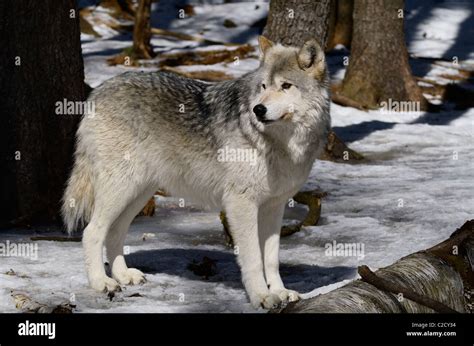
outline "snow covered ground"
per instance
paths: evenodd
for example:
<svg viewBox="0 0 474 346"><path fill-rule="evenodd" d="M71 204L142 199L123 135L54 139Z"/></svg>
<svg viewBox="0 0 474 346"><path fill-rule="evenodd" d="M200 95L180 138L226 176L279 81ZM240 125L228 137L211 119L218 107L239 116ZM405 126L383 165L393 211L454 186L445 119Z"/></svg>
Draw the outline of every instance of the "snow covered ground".
<svg viewBox="0 0 474 346"><path fill-rule="evenodd" d="M445 111L438 113L386 113L379 111L364 112L332 104L333 129L354 149L368 158L359 164L345 164L318 160L304 189L319 189L329 193L323 202L321 219L317 227L306 227L300 232L281 240L281 273L287 287L306 293L306 297L329 291L357 277L356 267L364 263L374 269L388 265L405 255L431 246L448 237L455 229L474 216L474 109ZM127 238L128 263L146 272L148 283L138 287L127 287L111 299L88 288L80 242L31 241L30 236L42 234L43 230L1 231L0 244L23 243L37 247L30 257L3 257L0 261L0 312L17 312L10 291L20 291L42 303L58 304L73 298L79 312L254 312L246 297L232 250L226 247L218 215L189 206L182 208L172 199L159 197L155 217L139 217L133 223ZM467 2L414 2L408 4L407 26L415 33L408 36L409 52L419 56L451 58L454 50L465 67L473 69L472 25L465 24L472 16L472 4ZM265 16L268 5L261 1L258 8L252 3L196 6L196 16L182 21L167 19L168 27L191 34L203 31L206 38L224 41L237 36L254 43L258 31L248 25ZM87 81L94 87L127 68L106 66L105 59L132 43L128 37L109 33L108 37L100 39L84 36L83 45ZM216 274L206 280L192 273L187 266L194 261L200 262L205 256L216 261ZM356 244L361 251L354 256L339 256L327 253L327 244ZM194 42L173 42L163 39L153 39L156 52L195 46ZM335 79L342 78L344 70L340 57L345 53L342 49L331 54L328 59ZM220 66L229 73L241 74L256 67L256 59L249 59L237 68L231 64ZM218 24L227 16L236 22L239 29L234 33ZM287 219L302 217L304 208L287 208ZM442 81L439 70L415 64L415 68L422 66L431 78ZM461 28L471 40L459 44L456 37ZM159 20L159 13L154 13L154 20Z"/></svg>

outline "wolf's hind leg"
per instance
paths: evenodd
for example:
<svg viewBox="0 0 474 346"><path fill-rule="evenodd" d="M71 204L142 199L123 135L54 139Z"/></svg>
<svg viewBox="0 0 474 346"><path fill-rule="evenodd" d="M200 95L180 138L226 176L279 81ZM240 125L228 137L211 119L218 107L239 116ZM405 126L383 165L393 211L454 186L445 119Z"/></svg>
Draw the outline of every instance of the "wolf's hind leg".
<svg viewBox="0 0 474 346"><path fill-rule="evenodd" d="M107 233L112 222L112 217L108 217L108 215L103 213L94 212L94 213L88 225L85 229L83 235L83 244L86 268L88 279L92 288L98 291L110 292L120 290L120 287L117 281L107 276L105 270L103 260L103 246Z"/></svg>
<svg viewBox="0 0 474 346"><path fill-rule="evenodd" d="M243 283L252 304L256 308L262 306L265 308L271 308L278 305L281 301L277 295L270 292L265 281L262 257L259 244L258 227L258 206L252 202L240 197L235 196L226 199L224 206L228 220L232 236L236 246L237 259L241 269Z"/></svg>
<svg viewBox="0 0 474 346"><path fill-rule="evenodd" d="M277 294L282 301L295 301L299 300L299 296L298 292L286 289L281 279L279 271L279 257L280 237L281 227L286 201L282 200L271 200L261 205L259 211L259 228L260 244L264 262L265 275L267 284L271 293Z"/></svg>
<svg viewBox="0 0 474 346"><path fill-rule="evenodd" d="M112 275L120 284L127 285L129 284L134 285L146 282L145 281L145 275L139 270L132 268L128 268L125 261L123 249L125 240L130 224L146 203L153 195L156 189L152 188L142 193L131 202L122 213L115 222L107 236L106 241L106 250L108 259L112 267Z"/></svg>
<svg viewBox="0 0 474 346"><path fill-rule="evenodd" d="M83 242L86 270L91 287L98 291L112 291L121 290L117 281L107 276L105 270L103 260L103 251L104 243L109 232L114 223L134 198L133 190L123 183L121 186L113 186L106 184L97 183L96 199L91 219L83 234Z"/></svg>

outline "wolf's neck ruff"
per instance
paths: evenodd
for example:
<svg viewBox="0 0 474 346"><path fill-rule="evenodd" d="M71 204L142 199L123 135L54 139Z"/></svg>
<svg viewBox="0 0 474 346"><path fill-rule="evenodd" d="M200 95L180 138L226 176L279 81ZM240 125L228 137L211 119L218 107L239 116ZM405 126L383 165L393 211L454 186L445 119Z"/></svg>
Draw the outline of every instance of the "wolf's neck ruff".
<svg viewBox="0 0 474 346"><path fill-rule="evenodd" d="M294 123L286 121L267 126L258 120L252 110L251 104L253 99L256 99L258 91L256 87L261 83L260 71L257 70L238 79L214 84L204 87L202 100L207 106L202 108L211 111L209 121L213 123L214 132L226 129L239 130L241 135L247 140L248 144L263 155L271 154L274 149L285 151L295 164L299 164L306 160L313 160L321 149L321 138L325 138L329 130L329 126L317 126L328 119L322 119L328 111L329 102L321 104L315 102L314 106L309 108L307 118L310 122L300 123Z"/></svg>

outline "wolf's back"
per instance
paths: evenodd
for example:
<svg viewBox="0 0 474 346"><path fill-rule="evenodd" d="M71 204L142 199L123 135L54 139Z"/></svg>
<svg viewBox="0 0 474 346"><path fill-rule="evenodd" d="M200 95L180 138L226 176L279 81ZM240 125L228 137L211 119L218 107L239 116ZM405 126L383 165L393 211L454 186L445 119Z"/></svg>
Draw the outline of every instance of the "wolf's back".
<svg viewBox="0 0 474 346"><path fill-rule="evenodd" d="M219 126L229 126L231 120L235 123L239 117L240 91L233 81L223 82L220 88L210 89L210 85L167 72L142 73L138 72L127 72L105 82L89 94L88 100L96 105L94 116L84 115L78 130L74 166L66 187L62 202L62 215L64 223L69 233L89 222L97 202L94 197L103 198L98 193L103 183L99 171L118 168L116 153L152 150L159 148L160 157L164 160L176 156L173 151L186 145L194 152L199 152L199 147L203 152L215 151L213 147L209 147L209 142L218 141L215 134ZM186 113L180 111L182 105L186 105ZM119 181L111 181L110 185L119 184ZM145 181L148 177L134 177ZM120 165L124 162L120 155Z"/></svg>
<svg viewBox="0 0 474 346"><path fill-rule="evenodd" d="M68 233L72 233L79 226L81 226L89 222L94 205L94 191L92 181L92 176L91 167L87 157L82 153L76 152L75 159L75 163L64 194L62 204L62 214L64 223L66 226Z"/></svg>

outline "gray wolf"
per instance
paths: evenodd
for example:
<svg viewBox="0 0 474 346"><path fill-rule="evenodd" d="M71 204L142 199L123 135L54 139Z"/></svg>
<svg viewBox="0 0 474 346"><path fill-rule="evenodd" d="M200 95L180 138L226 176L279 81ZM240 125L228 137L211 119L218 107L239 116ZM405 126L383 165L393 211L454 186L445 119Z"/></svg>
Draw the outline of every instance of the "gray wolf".
<svg viewBox="0 0 474 346"><path fill-rule="evenodd" d="M91 93L89 100L95 104L95 114L85 114L78 129L74 166L64 194L62 213L69 232L84 223L83 243L87 273L90 285L98 291L114 291L122 285L143 283L145 274L127 266L123 254L124 239L131 222L157 189L206 207L225 210L232 235L245 289L254 307L270 308L283 302L299 299L298 293L285 288L279 273L279 235L285 204L304 184L316 158L324 146L330 126L329 107L330 103L328 74L324 54L316 40L310 40L301 47L285 47L260 36L261 63L257 70L235 80L209 84L164 72L128 72L107 81ZM251 150L250 160L225 159L232 150ZM106 275L102 256L104 244L111 269L112 278Z"/></svg>

